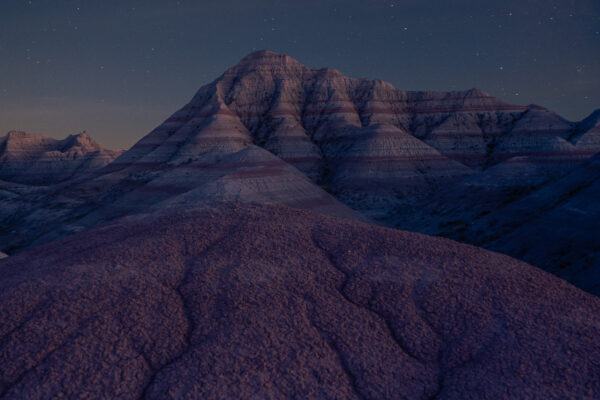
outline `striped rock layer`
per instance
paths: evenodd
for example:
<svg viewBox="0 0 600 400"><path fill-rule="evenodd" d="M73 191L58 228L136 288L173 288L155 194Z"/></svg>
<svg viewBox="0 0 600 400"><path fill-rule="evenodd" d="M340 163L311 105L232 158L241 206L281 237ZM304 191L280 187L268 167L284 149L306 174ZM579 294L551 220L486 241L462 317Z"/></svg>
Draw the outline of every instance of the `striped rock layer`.
<svg viewBox="0 0 600 400"><path fill-rule="evenodd" d="M528 162L543 166L542 176L569 169L597 151L600 144L591 123L574 124L539 106L518 106L503 102L477 89L454 92L414 92L399 90L384 81L348 78L335 69L311 69L287 56L260 50L251 54L216 80L200 89L190 102L144 138L113 164L112 168L147 167L190 162L210 151L235 152L252 144L259 146L299 169L313 181L325 187L347 204L371 217L382 220L388 217L398 197L437 190L438 186L472 175L497 164Z"/></svg>
<svg viewBox="0 0 600 400"><path fill-rule="evenodd" d="M114 151L105 149L85 133L70 136L62 140L55 139L41 135L15 131L11 131L5 136L0 138L0 180L37 185L48 185L67 180L77 174L81 174L107 165L120 155L123 151Z"/></svg>

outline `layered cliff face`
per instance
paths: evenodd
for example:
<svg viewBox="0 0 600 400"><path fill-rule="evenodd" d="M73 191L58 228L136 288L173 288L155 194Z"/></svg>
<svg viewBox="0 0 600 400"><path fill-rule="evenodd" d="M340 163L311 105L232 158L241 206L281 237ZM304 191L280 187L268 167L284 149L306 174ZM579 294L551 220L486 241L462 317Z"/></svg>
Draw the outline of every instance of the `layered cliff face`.
<svg viewBox="0 0 600 400"><path fill-rule="evenodd" d="M518 106L505 103L477 89L461 92L405 92L381 81L347 78L334 69L310 69L287 56L261 50L248 56L212 83L200 89L191 101L136 145L116 163L114 167L148 166L189 161L208 151L236 151L250 143L262 147L303 172L314 182L324 187L344 202L368 216L387 224L393 211L415 195L437 192L442 187L504 162L508 165L522 163L535 164L536 177L513 174L518 184L529 183L530 179L542 180L565 173L597 150L598 144L593 133L577 132L578 126L539 106Z"/></svg>
<svg viewBox="0 0 600 400"><path fill-rule="evenodd" d="M15 131L12 131L0 139L0 180L37 185L48 185L67 180L76 174L80 174L103 167L118 157L123 151L114 151L105 149L85 133L70 136L62 140L55 139L41 135Z"/></svg>
<svg viewBox="0 0 600 400"><path fill-rule="evenodd" d="M442 239L343 220L281 206L237 205L131 216L0 261L0 399L101 398L195 399L200 398L414 399L441 398L597 398L600 394L600 326L600 300L537 268L496 253Z"/></svg>

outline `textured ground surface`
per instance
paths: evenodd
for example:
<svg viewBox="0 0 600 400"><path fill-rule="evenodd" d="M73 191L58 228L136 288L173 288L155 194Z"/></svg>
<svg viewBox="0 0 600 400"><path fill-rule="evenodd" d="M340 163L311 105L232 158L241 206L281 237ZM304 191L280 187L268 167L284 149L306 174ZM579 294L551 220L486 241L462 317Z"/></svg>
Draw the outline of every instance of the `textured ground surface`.
<svg viewBox="0 0 600 400"><path fill-rule="evenodd" d="M0 270L0 397L10 399L87 398L229 398L400 399L599 398L600 394L600 300L551 275L509 257L449 241L281 207L232 205L156 217L132 216L2 260Z"/></svg>

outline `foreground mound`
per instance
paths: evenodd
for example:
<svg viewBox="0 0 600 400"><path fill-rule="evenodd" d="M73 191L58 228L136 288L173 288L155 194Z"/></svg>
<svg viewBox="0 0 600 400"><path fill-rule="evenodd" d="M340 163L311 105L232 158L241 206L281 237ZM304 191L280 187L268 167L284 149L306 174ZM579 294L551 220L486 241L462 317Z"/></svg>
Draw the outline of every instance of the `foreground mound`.
<svg viewBox="0 0 600 400"><path fill-rule="evenodd" d="M0 269L0 392L3 398L43 399L61 397L101 398L414 398L597 398L600 394L600 325L600 300L542 271L508 257L442 239L387 229L278 206L228 206L157 216L132 216L2 260Z"/></svg>

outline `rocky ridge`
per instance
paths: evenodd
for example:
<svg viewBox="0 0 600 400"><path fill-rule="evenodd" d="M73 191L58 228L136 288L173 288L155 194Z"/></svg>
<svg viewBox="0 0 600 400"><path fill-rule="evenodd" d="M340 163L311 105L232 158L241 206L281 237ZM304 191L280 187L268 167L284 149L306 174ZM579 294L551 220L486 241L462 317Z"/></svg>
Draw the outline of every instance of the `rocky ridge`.
<svg viewBox="0 0 600 400"><path fill-rule="evenodd" d="M0 180L35 185L49 185L64 181L73 177L102 167L110 163L120 155L123 151L106 150L86 133L69 136L63 140L59 140L41 135L15 131L11 131L5 136L0 138Z"/></svg>

